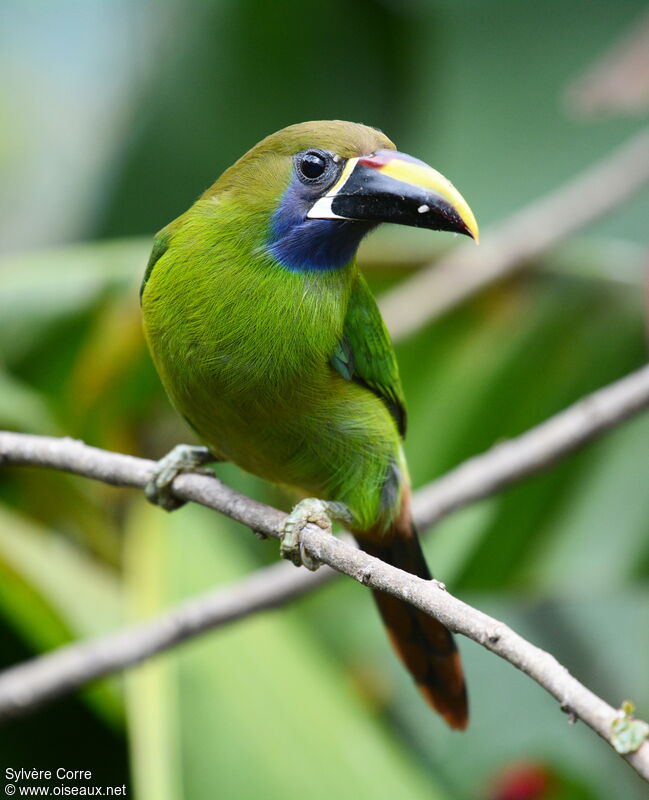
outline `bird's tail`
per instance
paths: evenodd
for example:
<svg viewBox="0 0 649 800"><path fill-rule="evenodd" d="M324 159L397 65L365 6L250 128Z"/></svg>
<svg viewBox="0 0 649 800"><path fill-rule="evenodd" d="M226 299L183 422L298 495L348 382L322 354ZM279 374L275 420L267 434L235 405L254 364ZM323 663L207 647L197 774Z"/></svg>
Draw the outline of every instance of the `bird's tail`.
<svg viewBox="0 0 649 800"><path fill-rule="evenodd" d="M390 595L374 590L374 598L392 643L399 657L412 676L419 690L428 703L439 713L452 728L464 730L468 721L468 707L465 683L458 651L451 633L442 623L404 602ZM387 563L425 579L431 578L416 532L408 513L396 521L392 530L381 536L372 536L367 533L357 535L357 540L361 549Z"/></svg>

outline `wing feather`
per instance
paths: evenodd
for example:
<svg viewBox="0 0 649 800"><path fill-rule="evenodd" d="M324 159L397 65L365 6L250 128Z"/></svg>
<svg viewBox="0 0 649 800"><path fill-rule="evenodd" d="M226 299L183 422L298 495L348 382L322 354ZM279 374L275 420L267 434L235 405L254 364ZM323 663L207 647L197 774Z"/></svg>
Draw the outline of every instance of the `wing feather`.
<svg viewBox="0 0 649 800"><path fill-rule="evenodd" d="M363 276L359 275L351 294L344 325L343 336L331 358L332 365L345 380L354 381L368 388L383 400L394 419L401 435L405 436L406 424L405 400L399 374L396 356L388 333L375 300Z"/></svg>

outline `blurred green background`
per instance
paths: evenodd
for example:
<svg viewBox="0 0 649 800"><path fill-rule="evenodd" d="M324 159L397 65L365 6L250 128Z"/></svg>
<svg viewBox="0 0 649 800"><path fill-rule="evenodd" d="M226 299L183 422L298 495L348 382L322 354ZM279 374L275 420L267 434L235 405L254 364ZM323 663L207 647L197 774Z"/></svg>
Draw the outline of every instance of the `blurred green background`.
<svg viewBox="0 0 649 800"><path fill-rule="evenodd" d="M154 457L191 436L169 406L143 346L136 293L154 232L183 211L223 169L263 136L292 122L323 118L351 119L380 127L405 151L431 162L462 189L483 229L592 164L646 124L646 108L627 114L581 115L566 89L639 19L645 4L631 0L548 0L540 4L503 0L212 1L4 0L0 8L0 250L0 428L79 437L98 446ZM391 653L366 589L340 579L313 596L214 633L0 729L0 766L90 768L97 785L125 784L138 800L205 800L213 798L433 798L441 800L507 800L504 771L521 764L529 790L520 800L635 800L646 796L646 785L584 725L570 726L554 702L535 684L471 642L460 641L470 688L473 721L467 734L451 733L425 706ZM459 596L502 619L558 657L577 677L615 706L628 697L649 717L649 418L644 414L549 472L449 517L425 541L433 570ZM642 289L649 242L648 190L537 263L534 270L490 289L397 346L410 412L408 451L415 487L504 437L518 434L581 396L643 364L647 357ZM0 484L0 665L9 665L74 639L100 634L276 560L276 548L204 509L186 507L170 516L146 505L141 494L55 473L3 468ZM377 294L406 276L409 268L455 243L449 234L385 229L364 244L363 261ZM253 496L285 507L291 501L226 464L218 475Z"/></svg>

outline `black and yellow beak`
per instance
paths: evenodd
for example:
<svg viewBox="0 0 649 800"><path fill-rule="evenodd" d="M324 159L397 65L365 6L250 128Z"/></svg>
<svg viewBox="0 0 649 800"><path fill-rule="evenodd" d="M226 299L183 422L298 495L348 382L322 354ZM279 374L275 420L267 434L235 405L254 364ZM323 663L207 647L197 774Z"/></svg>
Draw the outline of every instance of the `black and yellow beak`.
<svg viewBox="0 0 649 800"><path fill-rule="evenodd" d="M479 233L475 217L461 194L443 175L423 162L394 150L380 150L370 155L349 159L336 183L314 203L306 216L313 219L341 219L396 223L410 226L461 233L471 237L478 243Z"/></svg>

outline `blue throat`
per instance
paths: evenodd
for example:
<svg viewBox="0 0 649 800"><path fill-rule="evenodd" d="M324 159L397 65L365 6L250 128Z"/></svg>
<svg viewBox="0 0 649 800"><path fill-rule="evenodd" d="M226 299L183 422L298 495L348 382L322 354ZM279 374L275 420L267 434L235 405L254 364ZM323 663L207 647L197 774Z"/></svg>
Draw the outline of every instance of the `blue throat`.
<svg viewBox="0 0 649 800"><path fill-rule="evenodd" d="M271 219L270 233L267 245L269 251L278 262L287 269L294 272L328 271L342 268L351 262L363 237L374 227L373 223L345 220L309 219L306 214L315 198L308 195L307 188L295 180L288 187Z"/></svg>

